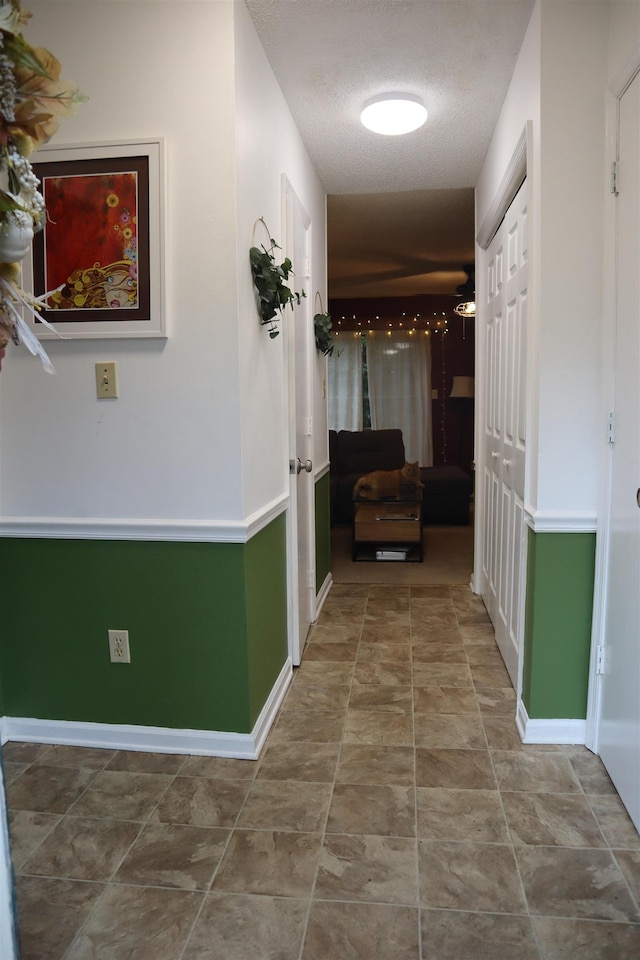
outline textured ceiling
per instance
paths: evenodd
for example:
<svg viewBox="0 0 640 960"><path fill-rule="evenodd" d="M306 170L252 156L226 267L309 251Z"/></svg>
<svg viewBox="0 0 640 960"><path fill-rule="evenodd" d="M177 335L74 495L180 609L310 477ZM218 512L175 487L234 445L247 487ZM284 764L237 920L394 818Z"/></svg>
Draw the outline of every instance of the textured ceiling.
<svg viewBox="0 0 640 960"><path fill-rule="evenodd" d="M459 268L473 253L472 194L533 7L533 0L245 0L264 48L322 182L329 196L329 271L331 296L402 295L404 272L409 293L450 292L465 279ZM390 90L421 95L430 114L426 124L418 131L401 137L382 137L364 129L358 118L367 99ZM409 198L379 196L410 191Z"/></svg>

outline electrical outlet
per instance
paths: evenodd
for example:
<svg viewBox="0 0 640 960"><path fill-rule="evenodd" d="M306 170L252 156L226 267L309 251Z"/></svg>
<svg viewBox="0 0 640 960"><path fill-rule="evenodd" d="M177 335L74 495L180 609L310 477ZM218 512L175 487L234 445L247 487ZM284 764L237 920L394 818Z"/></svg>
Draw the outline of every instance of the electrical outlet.
<svg viewBox="0 0 640 960"><path fill-rule="evenodd" d="M129 643L129 635L127 630L110 630L108 632L110 656L111 662L118 663L131 663Z"/></svg>

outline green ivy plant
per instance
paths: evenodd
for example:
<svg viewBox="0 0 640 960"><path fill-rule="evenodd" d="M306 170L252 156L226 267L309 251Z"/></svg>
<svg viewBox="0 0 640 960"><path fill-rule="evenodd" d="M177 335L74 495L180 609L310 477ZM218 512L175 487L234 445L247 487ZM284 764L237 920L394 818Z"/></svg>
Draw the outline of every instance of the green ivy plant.
<svg viewBox="0 0 640 960"><path fill-rule="evenodd" d="M332 356L335 347L332 336L332 323L331 316L327 313L319 313L314 316L314 324L316 348L325 356Z"/></svg>
<svg viewBox="0 0 640 960"><path fill-rule="evenodd" d="M273 320L289 304L293 310L294 302L298 304L306 295L303 290L299 293L291 290L285 283L293 275L292 264L289 258L285 258L281 264L276 263L274 251L280 248L272 237L268 248L263 246L250 248L250 260L253 280L258 296L258 307L262 325L269 324L269 335L272 339L278 336L279 331Z"/></svg>

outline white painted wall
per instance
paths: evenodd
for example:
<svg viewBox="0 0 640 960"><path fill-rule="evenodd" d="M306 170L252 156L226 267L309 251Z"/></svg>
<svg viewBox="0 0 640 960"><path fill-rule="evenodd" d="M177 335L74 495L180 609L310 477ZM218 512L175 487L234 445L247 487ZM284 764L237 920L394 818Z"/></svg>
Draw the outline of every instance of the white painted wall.
<svg viewBox="0 0 640 960"><path fill-rule="evenodd" d="M238 285L240 352L240 407L242 423L242 457L244 464L244 510L248 517L262 505L288 493L288 429L286 423L287 394L284 369L285 325L293 321L293 313L288 309L277 325L281 332L276 339L270 340L266 328L261 327L256 308L248 258L249 246L266 244L266 233L260 223L253 232L256 219L263 216L273 237L282 247L283 237L281 176L286 175L312 222L312 276L309 284L293 277L293 290L304 290L312 303L315 289L320 288L326 304L325 193L307 154L285 100L260 44L254 26L242 1L234 5L235 19L237 221ZM326 447L326 417L317 427L321 445ZM318 392L319 377L314 377L314 392ZM281 250L275 253L279 259L285 254Z"/></svg>
<svg viewBox="0 0 640 960"><path fill-rule="evenodd" d="M604 149L604 100L607 3L558 0L536 4L505 103L478 182L476 204L478 223L482 223L526 122L532 120L533 138L529 155L532 278L530 283L529 394L527 505L538 516L595 518L597 508L597 439L602 426L598 400L600 372L598 343L601 315Z"/></svg>
<svg viewBox="0 0 640 960"><path fill-rule="evenodd" d="M30 43L46 45L63 63L63 76L76 80L90 98L73 118L62 122L55 143L109 140L164 135L167 166L166 280L168 339L164 341L74 341L46 343L58 374L50 378L24 349L10 348L0 376L0 513L5 517L76 517L239 520L243 518L240 387L237 317L233 67L233 4L228 0L213 3L146 0L77 2L35 0L29 6L34 16L26 31ZM104 359L118 362L120 400L96 401L93 364Z"/></svg>

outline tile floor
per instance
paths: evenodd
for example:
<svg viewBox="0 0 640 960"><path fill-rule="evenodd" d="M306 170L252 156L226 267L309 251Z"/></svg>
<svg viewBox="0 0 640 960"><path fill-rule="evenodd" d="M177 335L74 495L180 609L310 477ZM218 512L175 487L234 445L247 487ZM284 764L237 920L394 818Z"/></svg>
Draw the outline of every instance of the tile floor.
<svg viewBox="0 0 640 960"><path fill-rule="evenodd" d="M4 746L21 922L22 960L353 960L629 960L640 957L640 842L599 760L582 747L522 747L513 724L514 698L482 604L465 587L348 585L334 585L259 762L148 754L13 743Z"/></svg>

